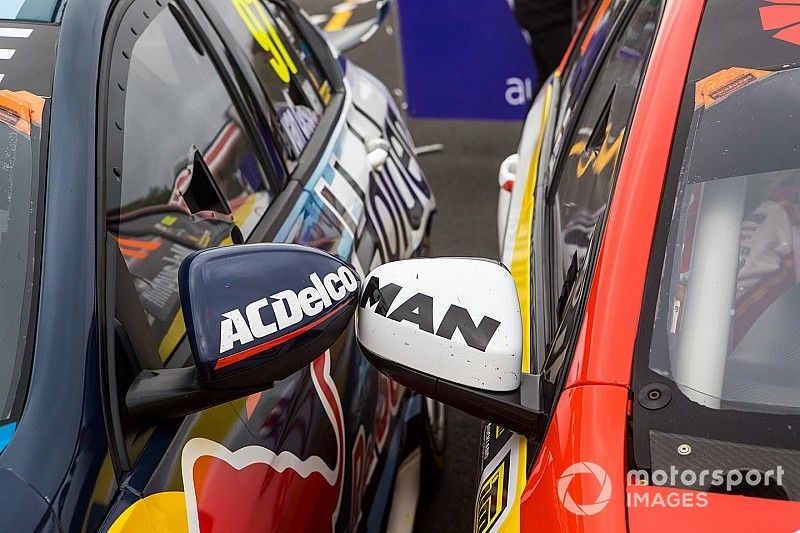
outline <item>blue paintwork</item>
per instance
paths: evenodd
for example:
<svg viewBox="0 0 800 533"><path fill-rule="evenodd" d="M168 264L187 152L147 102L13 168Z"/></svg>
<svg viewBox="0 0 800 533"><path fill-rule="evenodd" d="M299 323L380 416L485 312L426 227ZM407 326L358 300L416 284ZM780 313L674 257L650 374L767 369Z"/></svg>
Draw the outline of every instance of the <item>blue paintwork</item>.
<svg viewBox="0 0 800 533"><path fill-rule="evenodd" d="M258 382L266 386L278 379L283 379L311 363L321 353L312 351L302 358L299 351L307 351L306 345L331 338L331 343L341 335L341 328L330 333L326 328L332 320L341 316L352 317L355 311L360 281L357 274L344 262L315 249L283 244L268 243L206 250L194 253L183 261L179 274L180 291L187 334L200 379L210 382L247 371L249 379L264 375ZM253 324L238 324L229 318L222 321L240 336L245 329L252 340L232 342L222 352L220 319L228 313L240 313L241 321L250 320L245 311L248 305L263 299L278 306L288 315L301 314L292 325L283 329L272 306L264 304L258 313L263 325L273 326L274 332L262 337L249 330ZM302 310L290 310L286 298L273 298L277 294L290 290L296 295L308 287L318 291L316 306L320 310L311 316ZM290 332L303 332L274 346L220 368L217 364L268 342L275 342ZM338 271L344 267L354 285L349 291L340 280L334 288L340 296L329 295L322 282L330 275L339 280Z"/></svg>
<svg viewBox="0 0 800 533"><path fill-rule="evenodd" d="M307 398L312 388L308 370L295 373L264 393L252 413L242 400L156 427L130 470L117 476L112 468L101 393L96 308L96 114L102 38L111 0L70 0L61 26L50 110L50 129L37 329L29 392L23 412L14 432L10 425L0 428L0 447L8 443L0 456L0 504L16 512L0 514L0 531L90 531L104 528L142 496L166 490L180 490L180 452L188 437L202 427L220 428L219 440L231 450L250 444L291 451L301 457L317 455L331 462L331 436L325 428L323 407ZM317 245L349 261L361 241L335 224L314 187L322 181L331 184L334 177L330 159L343 157L343 140L348 130L347 115L352 109L349 100L324 154L275 240ZM347 430L345 448L350 453L357 428L363 427L369 435L375 435L377 411L386 400L387 381L360 355L352 330L340 339L331 372L341 396ZM363 515L360 528L364 528L369 513L370 524L379 524L386 517L367 510L374 508L388 510L394 468L400 461L407 424L418 423L419 416L407 421L412 396L407 391L388 415L386 445L378 451L376 473L364 488L361 499ZM341 56L338 62L353 84L374 84ZM344 492L338 525L349 523L350 497ZM426 215L423 224L432 210L433 198L423 180ZM421 241L421 231L405 237L412 252ZM301 420L309 431L301 437L291 431ZM299 219L303 219L300 233L291 234ZM345 476L346 487L353 485L349 469ZM374 237L369 221L363 235ZM388 98L384 104L397 113ZM387 95L385 89L377 86L378 94ZM322 232L325 242L314 241Z"/></svg>

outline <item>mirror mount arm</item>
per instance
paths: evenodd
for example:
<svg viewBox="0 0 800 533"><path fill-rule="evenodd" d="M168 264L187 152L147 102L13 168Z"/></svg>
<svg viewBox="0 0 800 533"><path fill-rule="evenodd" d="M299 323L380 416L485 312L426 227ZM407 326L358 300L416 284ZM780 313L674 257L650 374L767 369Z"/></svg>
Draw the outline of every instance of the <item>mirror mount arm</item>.
<svg viewBox="0 0 800 533"><path fill-rule="evenodd" d="M437 380L436 397L444 403L491 422L499 426L529 438L533 438L542 434L547 424L548 418L541 405L540 375L521 373L521 386L514 391L506 392L485 391L442 380Z"/></svg>
<svg viewBox="0 0 800 533"><path fill-rule="evenodd" d="M521 373L521 387L511 392L498 392L482 390L444 380L387 360L372 353L361 343L361 351L376 368L396 381L423 395L522 435L530 438L539 436L543 433L548 421L547 415L542 408L541 375Z"/></svg>
<svg viewBox="0 0 800 533"><path fill-rule="evenodd" d="M216 389L204 388L199 382L196 367L153 370L144 370L139 373L126 394L126 405L131 416L140 420L153 421L162 421L181 417L262 391L270 387L261 386L250 389Z"/></svg>

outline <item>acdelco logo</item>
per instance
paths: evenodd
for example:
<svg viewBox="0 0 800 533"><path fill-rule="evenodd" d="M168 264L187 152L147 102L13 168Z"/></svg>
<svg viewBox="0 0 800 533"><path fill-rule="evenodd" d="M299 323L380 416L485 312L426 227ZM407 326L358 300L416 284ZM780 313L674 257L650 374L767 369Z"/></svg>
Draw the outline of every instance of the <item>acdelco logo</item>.
<svg viewBox="0 0 800 533"><path fill-rule="evenodd" d="M377 314L397 322L407 321L417 324L420 330L450 340L457 329L468 346L484 352L502 322L485 315L476 326L469 312L466 308L456 305L449 306L438 326L434 330L433 297L422 293L416 293L404 302L395 307L391 314L389 311L403 287L393 283L389 283L381 287L379 279L373 275L368 282L359 303L360 308L374 307L373 311Z"/></svg>
<svg viewBox="0 0 800 533"><path fill-rule="evenodd" d="M247 305L243 314L238 308L222 314L220 330L220 355L233 349L237 343L244 345L269 336L286 329L300 322L306 317L314 317L357 290L358 281L353 273L346 266L342 266L336 271L321 277L316 273L309 274L311 285L299 291L285 290L272 295L268 298L262 298ZM264 309L271 309L274 320L265 324L263 314Z"/></svg>

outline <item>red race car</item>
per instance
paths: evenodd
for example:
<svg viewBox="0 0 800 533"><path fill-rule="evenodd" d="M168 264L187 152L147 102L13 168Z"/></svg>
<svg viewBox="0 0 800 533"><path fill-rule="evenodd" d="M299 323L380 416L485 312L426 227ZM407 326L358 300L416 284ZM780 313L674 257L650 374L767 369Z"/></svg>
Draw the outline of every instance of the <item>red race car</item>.
<svg viewBox="0 0 800 533"><path fill-rule="evenodd" d="M500 237L504 265L465 259L412 260L378 267L366 280L357 327L363 350L381 370L414 389L487 420L481 442L482 472L475 510L475 531L798 531L800 523L800 357L800 0L601 0L588 12L560 69L548 80L531 109L517 156L508 159L501 170Z"/></svg>

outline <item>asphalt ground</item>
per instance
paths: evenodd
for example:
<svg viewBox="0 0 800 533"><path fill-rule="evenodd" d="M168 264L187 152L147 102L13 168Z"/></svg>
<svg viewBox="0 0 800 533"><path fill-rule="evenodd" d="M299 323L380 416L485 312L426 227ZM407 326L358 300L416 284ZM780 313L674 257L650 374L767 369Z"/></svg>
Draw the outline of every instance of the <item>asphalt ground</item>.
<svg viewBox="0 0 800 533"><path fill-rule="evenodd" d="M438 207L432 230L432 253L437 256L468 256L498 258L496 215L498 190L497 175L500 164L506 156L516 151L522 124L518 122L488 121L455 121L406 119L417 146L439 143L446 145L443 152L421 156L421 165L434 191ZM426 499L420 501L414 530L420 533L434 532L463 533L472 531L473 511L477 487L480 429L480 421L459 411L448 409L448 445L445 467L438 484ZM383 28L367 43L347 53L348 58L383 81L395 93L397 104L403 104L402 63L397 38L398 30L395 17L391 16ZM335 0L296 0L310 15L328 13ZM358 20L364 16L363 11L354 15L353 20ZM369 9L370 5L363 5L358 10Z"/></svg>

